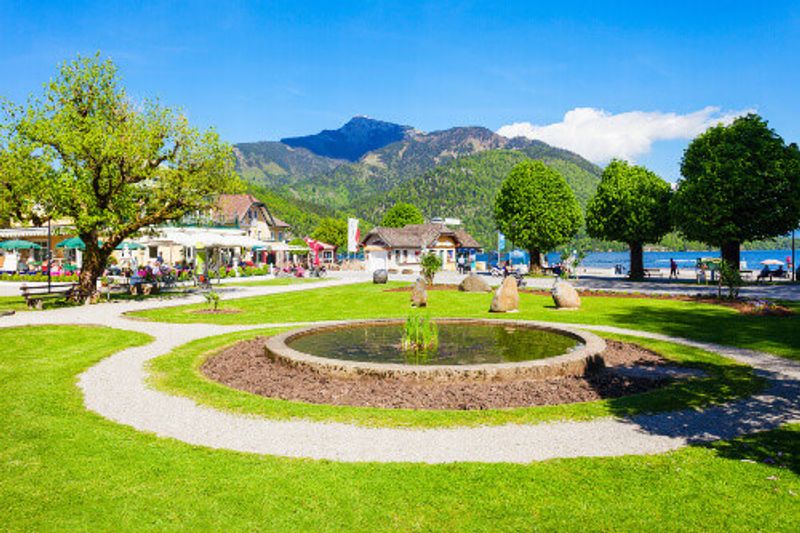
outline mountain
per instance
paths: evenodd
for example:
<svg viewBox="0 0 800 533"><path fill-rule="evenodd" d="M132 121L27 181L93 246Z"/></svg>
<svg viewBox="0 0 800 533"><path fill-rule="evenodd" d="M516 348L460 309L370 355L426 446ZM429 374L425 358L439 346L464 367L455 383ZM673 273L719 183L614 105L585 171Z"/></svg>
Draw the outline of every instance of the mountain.
<svg viewBox="0 0 800 533"><path fill-rule="evenodd" d="M496 240L496 227L494 223L492 208L495 196L501 184L515 165L527 159L539 159L560 172L574 191L583 208L594 192L600 180L600 169L594 166L585 168L577 162L535 146L516 150L501 149L485 151L456 159L399 184L387 192L375 194L359 203L355 210L365 219L379 221L386 210L399 201L409 202L417 206L427 219L438 217L454 217L462 219L465 229L486 247L491 247Z"/></svg>
<svg viewBox="0 0 800 533"><path fill-rule="evenodd" d="M495 239L491 205L499 185L516 163L527 158L541 160L563 174L583 205L595 191L602 169L574 153L524 138L507 139L483 127L458 127L426 133L404 126L358 117L339 129L277 142L242 143L235 146L239 172L253 188L268 196L265 200L277 205L276 215L295 225L298 233L306 233L321 216L356 214L373 224L379 222L384 211L398 200L409 201L418 205L426 216L455 216L464 219L467 228L486 246ZM400 139L362 153L356 161L348 159L366 146L361 140L368 138L367 131L403 132ZM336 158L319 155L319 151L344 156Z"/></svg>
<svg viewBox="0 0 800 533"><path fill-rule="evenodd" d="M317 134L299 137L281 139L281 143L296 148L304 148L317 155L335 159L344 159L350 161L356 161L368 152L381 148L387 145L404 139L414 129L409 127L359 116L353 118L339 129L335 130L324 130Z"/></svg>
<svg viewBox="0 0 800 533"><path fill-rule="evenodd" d="M267 141L248 143L241 143L234 146L234 152L237 158L237 168L247 182L257 184L261 186L276 186L292 183L302 178L322 175L335 169L347 161L317 155L304 148L295 148L280 142Z"/></svg>

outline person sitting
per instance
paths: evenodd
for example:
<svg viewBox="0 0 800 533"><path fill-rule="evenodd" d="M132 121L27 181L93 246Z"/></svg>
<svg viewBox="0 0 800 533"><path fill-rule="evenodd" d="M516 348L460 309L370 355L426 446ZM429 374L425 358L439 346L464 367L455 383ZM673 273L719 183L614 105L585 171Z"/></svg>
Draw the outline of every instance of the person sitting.
<svg viewBox="0 0 800 533"><path fill-rule="evenodd" d="M770 270L768 266L764 266L757 277L757 281L764 280L768 278L771 282L773 274L771 270Z"/></svg>
<svg viewBox="0 0 800 533"><path fill-rule="evenodd" d="M782 265L780 266L779 266L777 270L772 273L772 276L780 278L782 278L786 277L786 273L784 270Z"/></svg>

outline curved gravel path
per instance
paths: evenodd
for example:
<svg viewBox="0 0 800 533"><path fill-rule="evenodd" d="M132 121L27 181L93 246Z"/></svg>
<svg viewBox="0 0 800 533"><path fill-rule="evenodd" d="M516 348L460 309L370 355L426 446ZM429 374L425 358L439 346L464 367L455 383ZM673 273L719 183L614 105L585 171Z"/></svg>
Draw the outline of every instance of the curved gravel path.
<svg viewBox="0 0 800 533"><path fill-rule="evenodd" d="M153 335L155 341L145 346L128 349L107 358L83 373L79 380L87 408L113 421L165 437L214 448L291 457L351 461L447 463L458 461L523 463L559 457L606 456L661 453L688 445L774 428L788 422L800 422L800 363L762 353L613 327L570 325L590 330L612 332L670 341L710 350L752 366L769 381L764 393L700 411L690 410L622 418L607 418L590 421L436 429L373 428L356 425L295 420L273 420L223 412L147 387L145 362L192 340L234 331L284 325L219 326L204 324L172 324L138 321L124 318L122 312L177 303L146 301L26 313L0 319L0 327L49 324L96 324ZM240 288L225 297L240 297L301 290L348 283L353 280L331 280L313 284ZM198 296L184 301L200 301Z"/></svg>

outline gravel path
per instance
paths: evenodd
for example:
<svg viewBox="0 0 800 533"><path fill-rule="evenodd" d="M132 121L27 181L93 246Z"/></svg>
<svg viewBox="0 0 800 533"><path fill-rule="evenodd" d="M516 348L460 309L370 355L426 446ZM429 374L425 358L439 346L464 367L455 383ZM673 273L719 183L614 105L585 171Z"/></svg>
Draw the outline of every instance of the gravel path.
<svg viewBox="0 0 800 533"><path fill-rule="evenodd" d="M660 453L691 444L729 438L745 433L771 429L790 422L800 422L800 363L762 353L619 328L598 326L577 326L592 330L629 334L685 344L713 351L755 367L768 381L768 388L759 395L699 411L691 410L623 418L606 418L592 421L436 429L373 428L355 425L297 420L280 421L222 412L147 387L145 362L192 340L229 332L267 326L220 326L204 324L168 324L124 319L122 312L172 304L176 302L145 301L26 313L0 319L0 327L45 324L96 324L147 333L156 339L148 345L125 350L107 358L83 373L79 380L87 408L121 424L193 444L223 449L291 457L351 461L446 463L459 461L523 463L560 457L605 456ZM342 279L310 284L240 288L226 297L240 297L303 290L358 281ZM199 301L201 297L190 297L185 301Z"/></svg>

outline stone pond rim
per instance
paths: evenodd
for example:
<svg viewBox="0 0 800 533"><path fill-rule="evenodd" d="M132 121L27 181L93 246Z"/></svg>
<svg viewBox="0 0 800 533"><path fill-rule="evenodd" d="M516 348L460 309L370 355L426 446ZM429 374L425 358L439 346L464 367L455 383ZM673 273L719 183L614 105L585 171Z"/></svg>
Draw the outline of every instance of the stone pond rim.
<svg viewBox="0 0 800 533"><path fill-rule="evenodd" d="M438 380L453 378L485 380L528 379L541 379L570 376L581 376L600 370L605 366L602 354L606 347L605 341L597 335L581 330L541 322L520 320L443 318L434 320L439 324L505 325L543 330L571 337L583 344L564 354L546 358L520 362L478 364L472 365L411 365L392 363L378 363L344 360L316 356L293 349L287 343L301 336L344 328L375 325L403 325L406 319L380 319L343 321L306 327L285 332L268 338L265 344L265 357L291 366L308 367L323 374L345 377L356 377L360 375L370 375Z"/></svg>

